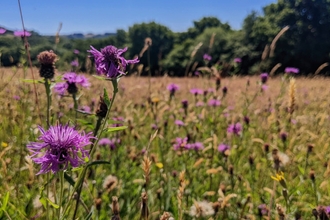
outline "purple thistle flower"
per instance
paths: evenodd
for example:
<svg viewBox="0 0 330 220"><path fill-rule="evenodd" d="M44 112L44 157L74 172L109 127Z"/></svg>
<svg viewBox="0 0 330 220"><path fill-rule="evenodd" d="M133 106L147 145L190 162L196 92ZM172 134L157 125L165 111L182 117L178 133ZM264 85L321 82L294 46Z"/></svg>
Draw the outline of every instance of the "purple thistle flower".
<svg viewBox="0 0 330 220"><path fill-rule="evenodd" d="M261 86L262 91L264 91L268 90L268 86L264 84L264 85Z"/></svg>
<svg viewBox="0 0 330 220"><path fill-rule="evenodd" d="M85 76L79 75L73 72L68 72L63 75L62 80L65 80L66 82L57 83L54 87L55 92L56 92L61 95L64 95L66 90L68 93L73 94L78 92L77 84L81 85L83 87L89 87L90 85L87 78Z"/></svg>
<svg viewBox="0 0 330 220"><path fill-rule="evenodd" d="M0 28L0 34L4 34L6 31L6 29Z"/></svg>
<svg viewBox="0 0 330 220"><path fill-rule="evenodd" d="M243 119L246 124L249 125L250 123L250 118L248 116L244 116L244 119Z"/></svg>
<svg viewBox="0 0 330 220"><path fill-rule="evenodd" d="M91 46L91 50L88 50L89 54L90 52L94 58L95 62L96 69L98 73L98 74L102 74L112 79L115 78L125 75L126 66L129 64L139 63L138 57L132 60L127 60L121 55L127 51L127 48L122 49L118 49L111 45L109 46L105 46L107 47L101 49L101 51L96 50L95 48Z"/></svg>
<svg viewBox="0 0 330 220"><path fill-rule="evenodd" d="M204 102L200 101L199 101L196 103L196 107L201 107L205 105Z"/></svg>
<svg viewBox="0 0 330 220"><path fill-rule="evenodd" d="M259 215L262 216L268 215L268 209L266 204L262 204L258 206Z"/></svg>
<svg viewBox="0 0 330 220"><path fill-rule="evenodd" d="M78 67L79 65L79 64L78 60L73 60L70 64L71 66Z"/></svg>
<svg viewBox="0 0 330 220"><path fill-rule="evenodd" d="M228 90L228 88L226 86L222 88L223 96L225 96L227 94Z"/></svg>
<svg viewBox="0 0 330 220"><path fill-rule="evenodd" d="M179 126L185 126L185 123L183 121L179 120L175 120L175 124Z"/></svg>
<svg viewBox="0 0 330 220"><path fill-rule="evenodd" d="M69 164L73 167L77 167L84 163L85 163L85 158L89 158L88 151L83 148L92 143L90 139L94 138L91 133L85 134L84 132L80 133L73 128L66 125L58 125L52 126L46 132L42 127L38 127L42 134L38 139L42 142L31 142L26 146L32 153L31 157L34 162L41 165L41 170L37 174L37 175L46 173L50 171L54 173L68 168ZM40 156L41 152L44 155Z"/></svg>
<svg viewBox="0 0 330 220"><path fill-rule="evenodd" d="M188 107L188 100L182 100L181 104L182 102L182 107L185 109L189 108Z"/></svg>
<svg viewBox="0 0 330 220"><path fill-rule="evenodd" d="M79 54L81 52L79 50L75 49L74 49L73 53L75 54Z"/></svg>
<svg viewBox="0 0 330 220"><path fill-rule="evenodd" d="M114 117L111 119L115 121L118 123L112 124L112 127L119 127L123 126L123 124L118 122L124 122L125 121L124 118L119 116L120 117Z"/></svg>
<svg viewBox="0 0 330 220"><path fill-rule="evenodd" d="M98 144L101 146L109 146L110 148L110 150L112 150L116 149L118 143L119 144L121 142L120 139L116 138L108 139L110 138L103 138L99 140Z"/></svg>
<svg viewBox="0 0 330 220"><path fill-rule="evenodd" d="M191 93L196 96L198 95L202 95L204 93L203 90L196 88L194 88L190 90L190 94Z"/></svg>
<svg viewBox="0 0 330 220"><path fill-rule="evenodd" d="M208 105L210 106L217 107L215 106L220 106L221 105L221 101L216 99L211 99L210 101L209 99Z"/></svg>
<svg viewBox="0 0 330 220"><path fill-rule="evenodd" d="M229 146L224 144L220 144L218 147L218 151L222 153L226 153L224 152L230 149L230 147Z"/></svg>
<svg viewBox="0 0 330 220"><path fill-rule="evenodd" d="M24 36L28 37L31 36L31 33L27 31L22 31L24 30L20 31L14 31L14 36L21 37L26 37Z"/></svg>
<svg viewBox="0 0 330 220"><path fill-rule="evenodd" d="M151 127L153 130L159 129L158 128L157 124L152 124Z"/></svg>
<svg viewBox="0 0 330 220"><path fill-rule="evenodd" d="M199 76L200 74L200 72L199 71L195 71L194 74L195 76Z"/></svg>
<svg viewBox="0 0 330 220"><path fill-rule="evenodd" d="M208 54L206 53L203 55L203 59L207 61L211 61L212 59L212 57Z"/></svg>
<svg viewBox="0 0 330 220"><path fill-rule="evenodd" d="M234 62L237 63L241 63L242 61L242 59L240 58L234 58Z"/></svg>
<svg viewBox="0 0 330 220"><path fill-rule="evenodd" d="M262 84L265 84L267 82L268 78L268 73L264 73L260 74L260 76Z"/></svg>
<svg viewBox="0 0 330 220"><path fill-rule="evenodd" d="M177 137L173 146L174 151L175 150L179 150L181 148L185 148L187 144L188 140L188 139L187 137L183 138Z"/></svg>
<svg viewBox="0 0 330 220"><path fill-rule="evenodd" d="M298 74L299 73L299 69L294 67L286 67L285 69L285 73L291 73Z"/></svg>
<svg viewBox="0 0 330 220"><path fill-rule="evenodd" d="M227 127L227 132L230 133L237 135L240 135L242 130L242 126L241 123L237 122L239 123L234 124L230 124L228 128Z"/></svg>
<svg viewBox="0 0 330 220"><path fill-rule="evenodd" d="M16 95L15 96L14 94L13 99L19 101L20 100L20 96Z"/></svg>
<svg viewBox="0 0 330 220"><path fill-rule="evenodd" d="M175 94L174 93L179 90L179 86L176 84L172 83L167 86L167 90L170 91L171 94Z"/></svg>
<svg viewBox="0 0 330 220"><path fill-rule="evenodd" d="M79 109L79 110L84 112L91 113L91 108L88 106L81 106Z"/></svg>
<svg viewBox="0 0 330 220"><path fill-rule="evenodd" d="M193 144L192 145L190 149L196 150L196 151L204 149L204 147L202 143L201 142L197 142Z"/></svg>

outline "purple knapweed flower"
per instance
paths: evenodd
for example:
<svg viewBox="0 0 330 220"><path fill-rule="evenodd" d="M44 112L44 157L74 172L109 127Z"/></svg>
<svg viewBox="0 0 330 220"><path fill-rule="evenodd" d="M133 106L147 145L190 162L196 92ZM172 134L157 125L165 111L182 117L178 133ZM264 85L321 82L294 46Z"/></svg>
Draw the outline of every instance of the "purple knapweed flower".
<svg viewBox="0 0 330 220"><path fill-rule="evenodd" d="M24 30L20 31L14 31L14 36L21 37L26 37L24 36L28 37L31 36L31 33L27 31L22 31Z"/></svg>
<svg viewBox="0 0 330 220"><path fill-rule="evenodd" d="M204 148L204 147L202 143L201 142L198 142L191 144L189 149L198 151L199 150L205 149Z"/></svg>
<svg viewBox="0 0 330 220"><path fill-rule="evenodd" d="M79 50L75 49L74 49L73 53L75 54L79 54L81 52Z"/></svg>
<svg viewBox="0 0 330 220"><path fill-rule="evenodd" d="M107 77L112 79L125 75L126 66L129 64L139 63L138 57L132 60L127 60L121 55L127 51L127 47L123 49L118 49L111 45L109 46L105 46L107 47L101 49L101 51L96 50L95 48L91 46L91 50L88 50L89 54L90 52L94 58L97 72L99 74L105 75Z"/></svg>
<svg viewBox="0 0 330 220"><path fill-rule="evenodd" d="M79 110L87 113L91 113L91 108L88 106L81 106L79 109Z"/></svg>
<svg viewBox="0 0 330 220"><path fill-rule="evenodd" d="M234 62L237 63L241 63L242 61L242 59L240 58L234 58Z"/></svg>
<svg viewBox="0 0 330 220"><path fill-rule="evenodd" d="M68 93L73 94L78 92L78 89L77 84L82 86L83 87L89 87L90 85L87 78L85 76L81 75L77 75L76 73L72 72L68 72L63 75L62 80L65 80L66 82L57 83L54 87L55 92L56 92L61 95L64 95L66 90Z"/></svg>
<svg viewBox="0 0 330 220"><path fill-rule="evenodd" d="M244 116L243 121L244 119L245 124L249 125L250 123L250 118L248 116Z"/></svg>
<svg viewBox="0 0 330 220"><path fill-rule="evenodd" d="M45 131L43 128L39 127L42 135L38 138L41 142L31 142L26 146L32 154L31 157L34 162L41 165L41 170L37 174L37 175L49 172L55 173L61 170L66 170L70 163L72 167L77 167L84 163L85 163L85 158L89 158L88 151L83 148L92 143L90 139L94 138L91 133L85 134L84 132L80 133L73 128L67 125L57 125L55 126L50 126L49 130Z"/></svg>
<svg viewBox="0 0 330 220"><path fill-rule="evenodd" d="M258 206L258 211L260 216L263 216L268 215L268 209L266 204L262 204Z"/></svg>
<svg viewBox="0 0 330 220"><path fill-rule="evenodd" d="M261 87L262 91L264 91L268 90L268 85L263 84Z"/></svg>
<svg viewBox="0 0 330 220"><path fill-rule="evenodd" d="M210 101L209 99L208 105L210 106L217 107L215 106L220 106L221 105L221 101L216 99L211 99Z"/></svg>
<svg viewBox="0 0 330 220"><path fill-rule="evenodd" d="M200 74L200 72L199 71L195 71L194 74L195 76L199 76Z"/></svg>
<svg viewBox="0 0 330 220"><path fill-rule="evenodd" d="M205 105L205 103L201 101L199 101L196 103L196 107L201 107Z"/></svg>
<svg viewBox="0 0 330 220"><path fill-rule="evenodd" d="M117 122L113 124L112 123L112 127L119 127L123 126L123 124L119 122L124 122L125 120L123 117L119 116L117 117L113 117L112 120Z"/></svg>
<svg viewBox="0 0 330 220"><path fill-rule="evenodd" d="M261 83L264 84L267 82L268 78L268 73L261 73L260 75Z"/></svg>
<svg viewBox="0 0 330 220"><path fill-rule="evenodd" d="M190 90L190 94L191 93L196 96L198 95L202 95L203 94L203 90L196 88L194 88Z"/></svg>
<svg viewBox="0 0 330 220"><path fill-rule="evenodd" d="M241 123L237 122L237 123L232 124L231 123L227 129L227 132L230 133L237 135L240 135L242 131L242 127Z"/></svg>
<svg viewBox="0 0 330 220"><path fill-rule="evenodd" d="M207 61L211 61L212 59L212 57L208 54L205 53L203 56L203 59Z"/></svg>
<svg viewBox="0 0 330 220"><path fill-rule="evenodd" d="M15 96L14 94L13 99L19 101L20 100L20 96L16 95Z"/></svg>
<svg viewBox="0 0 330 220"><path fill-rule="evenodd" d="M6 31L6 29L0 28L0 34L4 34Z"/></svg>
<svg viewBox="0 0 330 220"><path fill-rule="evenodd" d="M229 146L224 144L220 144L218 147L218 151L222 153L226 153L224 152L230 149L230 147Z"/></svg>
<svg viewBox="0 0 330 220"><path fill-rule="evenodd" d="M185 126L185 123L183 121L179 120L175 120L175 124L179 126Z"/></svg>
<svg viewBox="0 0 330 220"><path fill-rule="evenodd" d="M183 109L187 109L188 107L188 100L182 100L181 102Z"/></svg>
<svg viewBox="0 0 330 220"><path fill-rule="evenodd" d="M70 64L71 66L78 67L79 65L79 64L78 60L73 60Z"/></svg>
<svg viewBox="0 0 330 220"><path fill-rule="evenodd" d="M291 73L298 74L299 73L299 69L294 67L286 67L285 69L285 73Z"/></svg>
<svg viewBox="0 0 330 220"><path fill-rule="evenodd" d="M116 138L108 139L110 138L103 138L99 140L98 144L101 146L109 146L111 150L113 150L117 147L117 143L118 144L121 142L120 139Z"/></svg>
<svg viewBox="0 0 330 220"><path fill-rule="evenodd" d="M179 90L179 86L176 84L172 83L167 86L167 90L170 91L171 94L175 94L174 93Z"/></svg>
<svg viewBox="0 0 330 220"><path fill-rule="evenodd" d="M177 137L173 146L174 151L175 150L178 150L182 148L185 148L187 144L188 140L188 138L186 137L183 138Z"/></svg>
<svg viewBox="0 0 330 220"><path fill-rule="evenodd" d="M223 96L225 96L227 94L228 90L228 88L226 86L222 88Z"/></svg>
<svg viewBox="0 0 330 220"><path fill-rule="evenodd" d="M152 124L151 126L152 130L157 130L158 128L157 124Z"/></svg>

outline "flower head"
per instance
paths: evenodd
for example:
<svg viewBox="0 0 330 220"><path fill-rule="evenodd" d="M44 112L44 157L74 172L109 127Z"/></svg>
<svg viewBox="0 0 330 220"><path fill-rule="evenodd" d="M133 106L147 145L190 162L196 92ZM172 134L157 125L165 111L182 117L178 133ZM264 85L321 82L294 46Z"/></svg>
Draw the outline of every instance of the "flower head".
<svg viewBox="0 0 330 220"><path fill-rule="evenodd" d="M218 147L218 151L222 153L224 153L231 148L229 146L224 144L220 144Z"/></svg>
<svg viewBox="0 0 330 220"><path fill-rule="evenodd" d="M167 90L170 91L171 95L173 92L173 94L177 91L179 90L179 86L176 84L172 83L167 86Z"/></svg>
<svg viewBox="0 0 330 220"><path fill-rule="evenodd" d="M217 107L215 106L220 106L221 105L221 101L216 99L211 99L210 101L209 99L208 105L210 106Z"/></svg>
<svg viewBox="0 0 330 220"><path fill-rule="evenodd" d="M194 205L192 206L191 207L189 213L190 216L195 217L197 218L202 217L212 216L215 212L212 206L212 204L211 202L203 201L194 201Z"/></svg>
<svg viewBox="0 0 330 220"><path fill-rule="evenodd" d="M120 139L116 138L108 139L110 138L103 138L99 140L98 144L101 146L109 146L111 150L117 149L116 148L118 143L119 144L121 142Z"/></svg>
<svg viewBox="0 0 330 220"><path fill-rule="evenodd" d="M74 67L78 67L79 65L79 64L78 60L74 60L69 64Z"/></svg>
<svg viewBox="0 0 330 220"><path fill-rule="evenodd" d="M21 37L26 37L24 36L28 37L31 36L31 33L27 31L22 31L24 30L20 31L14 31L14 36Z"/></svg>
<svg viewBox="0 0 330 220"><path fill-rule="evenodd" d="M6 29L0 28L0 34L4 34L6 31Z"/></svg>
<svg viewBox="0 0 330 220"><path fill-rule="evenodd" d="M40 142L31 142L26 146L32 153L31 157L34 162L41 165L41 170L37 174L42 174L51 171L54 173L68 168L69 164L73 167L77 167L85 162L85 158L89 158L88 151L83 148L91 143L90 139L94 138L91 133L85 134L84 132L80 133L73 128L67 125L57 125L55 126L51 126L46 132L42 127L38 127L42 134L39 138ZM44 155L40 156L41 152Z"/></svg>
<svg viewBox="0 0 330 220"><path fill-rule="evenodd" d="M54 87L55 90L58 94L63 95L64 95L65 91L68 91L68 93L73 94L78 92L78 89L77 84L81 85L83 87L89 87L90 85L87 78L85 76L81 75L77 75L76 73L72 72L68 72L63 75L62 80L65 80L66 82L57 83Z"/></svg>
<svg viewBox="0 0 330 220"><path fill-rule="evenodd" d="M185 148L187 144L188 140L188 139L187 137L183 138L177 137L173 146L174 151L175 150L178 150L182 148Z"/></svg>
<svg viewBox="0 0 330 220"><path fill-rule="evenodd" d="M132 60L127 60L121 55L128 50L127 49L127 48L122 49L118 49L115 47L111 45L110 45L103 48L99 51L95 49L95 48L91 46L91 50L87 51L94 57L96 69L98 73L98 74L102 74L111 79L116 78L120 76L125 75L126 65L131 64L137 63L140 61L136 58Z"/></svg>
<svg viewBox="0 0 330 220"><path fill-rule="evenodd" d="M234 62L237 63L241 63L242 61L242 59L240 58L234 58Z"/></svg>
<svg viewBox="0 0 330 220"><path fill-rule="evenodd" d="M181 103L182 103L182 107L185 109L189 108L188 107L188 100L182 100Z"/></svg>
<svg viewBox="0 0 330 220"><path fill-rule="evenodd" d="M240 135L242 131L242 127L241 123L237 122L239 123L230 124L228 128L227 127L227 132L230 133L237 135Z"/></svg>
<svg viewBox="0 0 330 220"><path fill-rule="evenodd" d="M190 90L190 94L191 93L196 96L198 95L202 95L204 93L203 90L196 88L194 88Z"/></svg>
<svg viewBox="0 0 330 220"><path fill-rule="evenodd" d="M81 52L79 50L75 49L74 49L73 53L75 54L79 54Z"/></svg>
<svg viewBox="0 0 330 220"><path fill-rule="evenodd" d="M175 124L179 126L185 126L185 123L183 121L179 120L175 120Z"/></svg>
<svg viewBox="0 0 330 220"><path fill-rule="evenodd" d="M203 59L206 61L211 61L212 59L212 57L208 54L205 53L203 56Z"/></svg>
<svg viewBox="0 0 330 220"><path fill-rule="evenodd" d="M264 84L267 82L268 78L268 73L264 73L260 74L260 78L263 85Z"/></svg>
<svg viewBox="0 0 330 220"><path fill-rule="evenodd" d="M286 67L285 69L285 73L291 73L298 74L299 73L299 69L294 67Z"/></svg>

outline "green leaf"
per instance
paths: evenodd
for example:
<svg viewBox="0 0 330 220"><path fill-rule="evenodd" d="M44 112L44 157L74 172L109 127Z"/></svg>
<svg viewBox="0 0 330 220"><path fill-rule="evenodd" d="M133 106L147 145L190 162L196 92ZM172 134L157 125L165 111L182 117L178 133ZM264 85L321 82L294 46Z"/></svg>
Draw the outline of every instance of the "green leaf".
<svg viewBox="0 0 330 220"><path fill-rule="evenodd" d="M89 214L86 216L85 220L90 220L93 214L94 210L93 208L92 208Z"/></svg>
<svg viewBox="0 0 330 220"><path fill-rule="evenodd" d="M9 198L9 192L7 192L3 199L2 204L0 211L0 218L2 218L4 210L5 212L6 210Z"/></svg>
<svg viewBox="0 0 330 220"><path fill-rule="evenodd" d="M109 108L110 104L110 99L107 92L105 88L104 89L104 98L103 96L104 100L104 101L108 108Z"/></svg>
<svg viewBox="0 0 330 220"><path fill-rule="evenodd" d="M298 166L298 169L303 176L305 173L304 167L303 169L301 166Z"/></svg>
<svg viewBox="0 0 330 220"><path fill-rule="evenodd" d="M127 128L127 126L122 126L118 127L114 127L106 128L105 131L106 132L108 133L111 132L123 130Z"/></svg>
<svg viewBox="0 0 330 220"><path fill-rule="evenodd" d="M94 77L101 80L106 80L106 78L96 75L91 75Z"/></svg>
<svg viewBox="0 0 330 220"><path fill-rule="evenodd" d="M56 204L49 199L50 198L44 197L39 198L40 201L44 207L45 209L46 207L46 202L47 202L56 209L60 208L58 207L60 206Z"/></svg>
<svg viewBox="0 0 330 220"><path fill-rule="evenodd" d="M72 176L70 176L66 173L64 173L64 177L67 182L72 186L76 185L75 184L75 181L70 177Z"/></svg>
<svg viewBox="0 0 330 220"><path fill-rule="evenodd" d="M92 162L88 164L87 163L87 167L88 167L101 164L112 164L110 162L106 161L94 161Z"/></svg>

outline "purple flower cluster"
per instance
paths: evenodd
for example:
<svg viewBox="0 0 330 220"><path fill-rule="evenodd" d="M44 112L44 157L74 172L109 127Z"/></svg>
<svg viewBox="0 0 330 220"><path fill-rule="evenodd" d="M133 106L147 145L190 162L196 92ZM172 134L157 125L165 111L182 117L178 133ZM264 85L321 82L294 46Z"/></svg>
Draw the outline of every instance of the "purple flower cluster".
<svg viewBox="0 0 330 220"><path fill-rule="evenodd" d="M23 31L14 31L14 36L21 37L30 37L31 35L31 33L27 31L25 31L21 30Z"/></svg>
<svg viewBox="0 0 330 220"><path fill-rule="evenodd" d="M90 52L94 58L95 62L96 69L98 73L99 74L104 75L109 78L112 79L125 75L126 66L129 64L139 63L138 57L132 60L127 60L122 56L127 50L127 48L122 49L118 49L111 45L109 46L105 46L107 47L101 49L101 51L96 50L95 48L91 46L91 50L88 50L89 54Z"/></svg>
<svg viewBox="0 0 330 220"><path fill-rule="evenodd" d="M196 150L196 151L204 149L204 147L202 143L200 142L196 142L194 143L190 143L186 144L185 149L188 150Z"/></svg>
<svg viewBox="0 0 330 220"><path fill-rule="evenodd" d="M79 64L78 60L74 60L69 64L74 67L78 67L79 65Z"/></svg>
<svg viewBox="0 0 330 220"><path fill-rule="evenodd" d="M54 174L60 170L64 170L68 168L69 164L73 167L77 167L85 162L85 158L89 158L88 151L83 148L91 143L90 139L94 138L91 133L85 134L84 132L80 133L73 128L66 125L57 125L55 126L51 126L46 132L43 128L39 127L42 135L38 138L41 142L31 142L26 146L32 154L31 157L34 162L41 165L41 170L37 174L37 175L45 173L52 171Z"/></svg>
<svg viewBox="0 0 330 220"><path fill-rule="evenodd" d="M183 138L177 137L173 146L173 149L176 150L180 150L181 148L185 149L186 146L188 141L188 138L186 137Z"/></svg>
<svg viewBox="0 0 330 220"><path fill-rule="evenodd" d="M221 101L216 99L211 99L210 101L209 99L208 105L213 107L220 106L221 105Z"/></svg>
<svg viewBox="0 0 330 220"><path fill-rule="evenodd" d="M207 61L211 61L212 59L212 57L208 54L205 53L203 56L203 59Z"/></svg>
<svg viewBox="0 0 330 220"><path fill-rule="evenodd" d="M6 29L0 28L0 34L4 34L6 31Z"/></svg>
<svg viewBox="0 0 330 220"><path fill-rule="evenodd" d="M269 75L268 77L268 73L264 73L260 74L261 83L264 84L267 82Z"/></svg>
<svg viewBox="0 0 330 220"><path fill-rule="evenodd" d="M218 151L222 153L224 153L231 148L230 147L230 146L224 144L220 144L218 147Z"/></svg>
<svg viewBox="0 0 330 220"><path fill-rule="evenodd" d="M179 86L176 84L172 83L167 86L167 90L170 91L171 94L175 94L174 93L179 90Z"/></svg>
<svg viewBox="0 0 330 220"><path fill-rule="evenodd" d="M111 139L107 138L103 138L99 140L98 144L101 146L109 146L111 150L115 150L118 145L119 143L120 145L121 140L117 138L113 138Z"/></svg>
<svg viewBox="0 0 330 220"><path fill-rule="evenodd" d="M243 128L241 124L242 123L237 122L239 123L230 124L228 128L227 127L227 132L232 134L239 135L241 134Z"/></svg>
<svg viewBox="0 0 330 220"><path fill-rule="evenodd" d="M299 73L299 69L294 67L286 67L285 69L285 73L291 73L298 74Z"/></svg>
<svg viewBox="0 0 330 220"><path fill-rule="evenodd" d="M54 87L55 92L56 92L61 95L64 95L66 90L68 93L73 94L78 92L77 84L81 85L83 87L89 87L90 85L87 78L81 75L77 75L76 73L72 72L68 72L63 75L62 80L65 80L66 82L57 83Z"/></svg>
<svg viewBox="0 0 330 220"><path fill-rule="evenodd" d="M204 93L202 89L194 88L190 90L190 94L191 93L196 96L198 95L202 95Z"/></svg>
<svg viewBox="0 0 330 220"><path fill-rule="evenodd" d="M175 120L175 124L179 126L185 126L185 123L183 121L179 120Z"/></svg>

